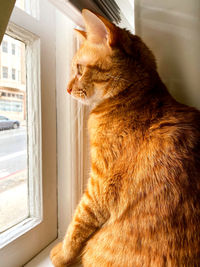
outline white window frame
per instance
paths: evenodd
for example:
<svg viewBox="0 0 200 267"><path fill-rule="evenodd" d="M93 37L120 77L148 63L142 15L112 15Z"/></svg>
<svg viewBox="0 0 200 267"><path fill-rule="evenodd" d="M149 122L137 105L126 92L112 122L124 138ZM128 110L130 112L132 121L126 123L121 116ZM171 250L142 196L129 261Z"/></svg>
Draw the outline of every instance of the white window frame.
<svg viewBox="0 0 200 267"><path fill-rule="evenodd" d="M25 265L25 267L52 267L49 256L51 248L62 239L72 218L75 209L83 193L89 174L88 139L87 132L87 117L89 112L88 108L72 98L66 91L67 85L70 78L71 62L72 58L78 47L79 43L73 29L76 27L77 23L71 21L57 9L56 14L56 72L57 126L57 146L58 178L58 182L57 186L58 190L58 239L54 242L50 244L47 248ZM74 266L79 267L79 265L75 265Z"/></svg>
<svg viewBox="0 0 200 267"><path fill-rule="evenodd" d="M28 110L27 119L28 125L27 129L28 133L28 138L29 140L27 149L29 158L28 174L29 178L29 202L30 218L25 219L20 223L4 232L4 233L0 235L0 247L3 247L42 221L42 198L41 194L42 186L42 181L41 164L42 160L41 141L41 119L40 78L40 41L38 37L11 22L10 22L7 28L6 33L10 36L18 39L26 44L26 54L27 90L27 96ZM33 150L33 142L37 145L34 152ZM38 71L32 71L35 69ZM37 195L37 198L33 197ZM11 71L14 69L12 67Z"/></svg>
<svg viewBox="0 0 200 267"><path fill-rule="evenodd" d="M0 250L1 265L5 267L18 267L23 265L51 242L57 238L57 216L56 179L57 175L56 162L56 110L55 87L56 83L55 58L55 9L49 4L48 0L40 0L40 19L34 18L18 8L14 8L7 31L9 35L27 43L27 74L28 102L29 110L28 114L29 144L28 150L31 157L28 161L31 165L29 169L29 175L34 178L29 186L33 189L28 191L31 205L30 217L4 233L0 237L2 247Z"/></svg>
<svg viewBox="0 0 200 267"><path fill-rule="evenodd" d="M90 171L89 148L89 143L87 129L87 120L89 113L89 108L86 107L74 100L72 98L66 91L67 84L70 78L70 63L73 55L76 51L77 47L71 45L77 42L77 46L79 45L77 40L74 42L73 28L77 26L82 27L83 23L81 14L67 1L63 0L49 0L57 6L59 10L56 13L56 80L57 102L57 149L58 171L58 240L50 244L47 248L25 265L25 267L52 267L49 257L50 249L64 237L67 228L72 218L76 206L85 188ZM66 15L74 21L74 23L70 23L66 17ZM126 28L130 25L125 24ZM77 267L82 265L73 265ZM134 33L134 29L131 29ZM126 12L124 12L125 17Z"/></svg>

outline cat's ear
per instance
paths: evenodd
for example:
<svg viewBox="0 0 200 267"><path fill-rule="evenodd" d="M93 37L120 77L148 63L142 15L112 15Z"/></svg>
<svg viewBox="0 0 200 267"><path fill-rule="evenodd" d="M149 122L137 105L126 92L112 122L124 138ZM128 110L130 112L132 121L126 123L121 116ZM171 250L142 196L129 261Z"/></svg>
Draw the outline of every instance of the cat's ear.
<svg viewBox="0 0 200 267"><path fill-rule="evenodd" d="M115 44L116 40L115 36L116 34L116 26L101 16L90 11L86 9L83 9L82 13L86 28L86 29L88 40L92 42L98 44L107 42L106 43L111 46Z"/></svg>
<svg viewBox="0 0 200 267"><path fill-rule="evenodd" d="M78 37L81 41L84 41L87 37L87 36L86 32L78 29L74 29L74 30L76 33Z"/></svg>

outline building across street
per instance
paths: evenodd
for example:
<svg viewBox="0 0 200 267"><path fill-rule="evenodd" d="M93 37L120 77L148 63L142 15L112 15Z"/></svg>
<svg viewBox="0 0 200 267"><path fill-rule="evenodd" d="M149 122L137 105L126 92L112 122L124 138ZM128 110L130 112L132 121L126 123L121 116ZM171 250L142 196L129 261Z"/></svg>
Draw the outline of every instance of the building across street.
<svg viewBox="0 0 200 267"><path fill-rule="evenodd" d="M13 38L5 34L0 49L0 115L7 117L13 120L17 120L21 122L26 120L26 81L25 58L25 45L24 43Z"/></svg>

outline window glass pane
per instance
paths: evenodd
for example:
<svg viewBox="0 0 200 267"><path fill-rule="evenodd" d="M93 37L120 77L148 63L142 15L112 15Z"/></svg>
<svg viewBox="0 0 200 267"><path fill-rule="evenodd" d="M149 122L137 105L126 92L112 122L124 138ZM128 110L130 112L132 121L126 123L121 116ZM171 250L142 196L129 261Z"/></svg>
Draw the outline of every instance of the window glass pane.
<svg viewBox="0 0 200 267"><path fill-rule="evenodd" d="M39 18L39 14L38 5L39 4L38 0L16 0L16 4L15 5L19 8L26 12L30 15L38 19Z"/></svg>
<svg viewBox="0 0 200 267"><path fill-rule="evenodd" d="M2 46L6 43L11 49L6 53L3 52L3 46L0 50L0 64L2 71L2 75L0 79L0 161L0 233L15 225L29 216L28 199L28 186L27 149L27 121L26 112L27 108L26 101L26 85L25 50L26 48L24 43L13 38L5 34ZM16 79L17 72L21 75ZM17 48L18 53L15 52Z"/></svg>
<svg viewBox="0 0 200 267"><path fill-rule="evenodd" d="M13 67L12 69L12 79L15 80L16 78L16 71Z"/></svg>
<svg viewBox="0 0 200 267"><path fill-rule="evenodd" d="M4 67L3 65L2 70L2 78L7 79L8 77L8 67Z"/></svg>
<svg viewBox="0 0 200 267"><path fill-rule="evenodd" d="M2 41L2 51L6 53L8 52L8 43L6 41Z"/></svg>
<svg viewBox="0 0 200 267"><path fill-rule="evenodd" d="M15 44L12 44L12 55L15 55Z"/></svg>

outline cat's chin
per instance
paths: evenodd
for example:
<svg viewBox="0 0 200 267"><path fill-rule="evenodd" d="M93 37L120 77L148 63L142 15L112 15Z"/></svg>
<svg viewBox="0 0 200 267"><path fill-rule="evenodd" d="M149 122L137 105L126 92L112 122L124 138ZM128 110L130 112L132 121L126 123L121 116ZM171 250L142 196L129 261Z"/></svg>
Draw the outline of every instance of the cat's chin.
<svg viewBox="0 0 200 267"><path fill-rule="evenodd" d="M88 99L83 98L85 99L83 99L79 97L75 96L72 94L71 93L71 97L81 103L85 105L90 105L89 101L88 100Z"/></svg>
<svg viewBox="0 0 200 267"><path fill-rule="evenodd" d="M96 99L95 101L93 97L87 98L82 99L82 98L75 96L72 94L71 95L73 98L74 99L81 103L82 104L87 106L91 106L93 108L95 107L103 101L104 100L102 100L97 101Z"/></svg>
<svg viewBox="0 0 200 267"><path fill-rule="evenodd" d="M86 106L90 106L92 109L96 107L100 102L94 102L89 99L83 99L85 100L78 98L73 97L77 100L77 101Z"/></svg>
<svg viewBox="0 0 200 267"><path fill-rule="evenodd" d="M89 106L92 104L87 100L83 99L85 100L79 98L75 98L77 101L84 105Z"/></svg>

